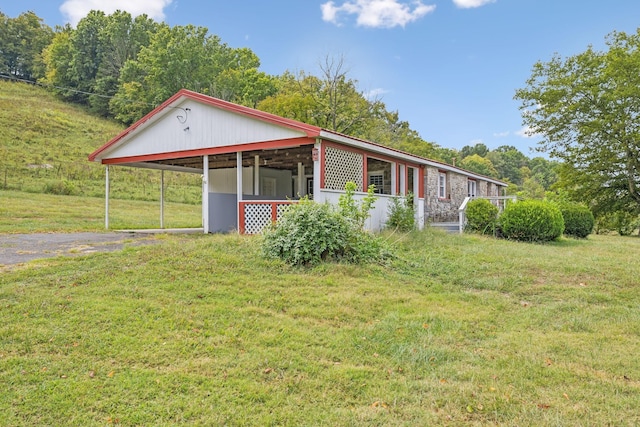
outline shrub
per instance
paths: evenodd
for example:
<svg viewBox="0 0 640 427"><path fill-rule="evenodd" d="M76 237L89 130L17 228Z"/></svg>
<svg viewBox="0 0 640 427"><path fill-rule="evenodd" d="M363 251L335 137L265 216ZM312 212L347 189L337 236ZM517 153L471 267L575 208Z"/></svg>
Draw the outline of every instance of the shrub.
<svg viewBox="0 0 640 427"><path fill-rule="evenodd" d="M561 236L564 230L564 221L560 209L554 204L550 202L535 200L529 200L508 205L500 217L499 220L502 236L506 238L515 240L533 242L542 242L554 240Z"/></svg>
<svg viewBox="0 0 640 427"><path fill-rule="evenodd" d="M482 234L494 234L499 211L498 208L486 199L475 199L468 202L465 213L467 220L465 231L474 232L478 232Z"/></svg>
<svg viewBox="0 0 640 427"><path fill-rule="evenodd" d="M364 231L364 224L376 199L371 187L362 202L357 203L354 198L355 184L348 183L345 194L341 195L337 209L333 205L316 203L306 198L301 199L299 203L291 205L283 214L279 221L266 228L263 233L262 249L265 256L279 258L291 265L312 265L324 261L343 261L352 263L381 262L393 256L386 243L379 237Z"/></svg>
<svg viewBox="0 0 640 427"><path fill-rule="evenodd" d="M343 217L337 214L330 204L319 204L307 199L302 199L299 203L291 205L282 216L278 222L266 228L263 234L262 248L265 255L281 259L289 264L298 265L315 264L328 258L339 258L343 255L350 236L350 225Z"/></svg>
<svg viewBox="0 0 640 427"><path fill-rule="evenodd" d="M559 205L565 225L564 234L572 237L581 238L586 238L593 230L595 220L591 211L587 206L580 204L567 202Z"/></svg>
<svg viewBox="0 0 640 427"><path fill-rule="evenodd" d="M75 184L71 181L64 179L66 180L62 180L50 181L45 184L43 190L44 194L65 195L74 195L78 194L78 190Z"/></svg>
<svg viewBox="0 0 640 427"><path fill-rule="evenodd" d="M415 227L415 214L414 197L412 193L410 193L403 197L396 197L391 200L388 209L389 216L386 225L387 228L393 228L402 231L412 231Z"/></svg>

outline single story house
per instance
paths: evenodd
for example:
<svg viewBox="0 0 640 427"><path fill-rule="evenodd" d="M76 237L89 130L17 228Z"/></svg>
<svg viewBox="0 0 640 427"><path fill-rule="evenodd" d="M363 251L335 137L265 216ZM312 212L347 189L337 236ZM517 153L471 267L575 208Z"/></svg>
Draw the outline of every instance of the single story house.
<svg viewBox="0 0 640 427"><path fill-rule="evenodd" d="M378 199L366 226L373 231L383 228L387 218L390 199L411 193L415 195L417 225L423 227L426 222L457 220L458 208L467 196L500 196L506 183L450 165L403 152L381 145L186 90L182 90L91 154L88 159L106 165L107 208L106 223L108 229L109 166L123 166L158 169L200 174L202 178L202 224L205 233L236 230L248 234L259 233L265 225L277 219L288 205L303 196L308 196L318 202L336 203L347 182L356 182L358 197L363 197L369 185L374 183Z"/></svg>

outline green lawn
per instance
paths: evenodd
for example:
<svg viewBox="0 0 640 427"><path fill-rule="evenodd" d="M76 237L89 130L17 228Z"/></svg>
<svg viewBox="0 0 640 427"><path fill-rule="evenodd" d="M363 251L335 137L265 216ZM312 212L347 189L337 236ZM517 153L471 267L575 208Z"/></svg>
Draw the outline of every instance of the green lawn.
<svg viewBox="0 0 640 427"><path fill-rule="evenodd" d="M323 265L309 270L293 268L261 258L258 238L229 235L170 236L151 246L128 247L120 252L37 261L0 273L0 425L363 425L383 425L633 426L640 424L640 287L640 239L593 235L586 240L564 240L548 245L523 244L476 236L447 235L429 230L405 237L396 243L400 258L389 266Z"/></svg>
<svg viewBox="0 0 640 427"><path fill-rule="evenodd" d="M0 233L22 233L76 231L101 231L105 229L105 198L90 197L62 196L0 190ZM160 228L160 203L156 202L110 199L110 228L115 229L148 228ZM201 205L173 203L165 203L164 214L164 224L166 228L201 227Z"/></svg>

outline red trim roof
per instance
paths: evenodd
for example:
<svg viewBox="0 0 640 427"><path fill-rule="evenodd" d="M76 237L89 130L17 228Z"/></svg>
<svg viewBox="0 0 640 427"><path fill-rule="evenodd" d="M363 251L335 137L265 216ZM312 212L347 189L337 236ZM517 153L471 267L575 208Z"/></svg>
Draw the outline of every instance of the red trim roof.
<svg viewBox="0 0 640 427"><path fill-rule="evenodd" d="M259 120L273 124L304 132L308 137L313 138L319 137L321 128L316 126L310 125L294 120L285 118L269 113L236 104L185 89L181 90L168 99L160 105L112 139L89 155L89 161L95 161L98 156L106 150L117 144L124 138L158 114L166 109L166 107L183 98L192 99L201 103L250 117Z"/></svg>

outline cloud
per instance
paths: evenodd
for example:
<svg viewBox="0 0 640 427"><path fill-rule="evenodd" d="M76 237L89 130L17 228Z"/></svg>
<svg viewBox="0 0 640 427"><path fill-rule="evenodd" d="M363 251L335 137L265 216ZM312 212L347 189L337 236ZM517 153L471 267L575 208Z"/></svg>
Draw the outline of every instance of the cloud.
<svg viewBox="0 0 640 427"><path fill-rule="evenodd" d="M470 8L475 8L491 3L495 2L497 0L453 0L454 4L459 8L465 9Z"/></svg>
<svg viewBox="0 0 640 427"><path fill-rule="evenodd" d="M434 11L436 7L435 5L425 5L419 0L413 1L411 6L398 0L350 0L344 2L341 6L337 6L333 1L329 1L321 5L322 19L333 24L340 25L339 17L342 15L357 15L356 22L358 26L375 28L392 28L398 26L404 27L407 24L413 22Z"/></svg>
<svg viewBox="0 0 640 427"><path fill-rule="evenodd" d="M526 126L514 133L517 135L524 138L533 138L538 137L541 135L539 134L534 132L529 126Z"/></svg>
<svg viewBox="0 0 640 427"><path fill-rule="evenodd" d="M498 132L493 134L493 136L498 138L502 138L506 137L510 135L510 133L509 131L506 131L502 132Z"/></svg>
<svg viewBox="0 0 640 427"><path fill-rule="evenodd" d="M135 17L139 15L146 14L152 19L160 21L164 20L164 8L170 5L173 0L138 0L134 1L128 0L111 0L107 1L101 0L65 0L63 4L60 6L60 10L70 24L74 26L92 10L101 10L107 14L111 14L117 10L122 10L128 12Z"/></svg>
<svg viewBox="0 0 640 427"><path fill-rule="evenodd" d="M380 99L384 94L389 93L389 91L382 88L376 88L362 94L368 100L373 100Z"/></svg>

